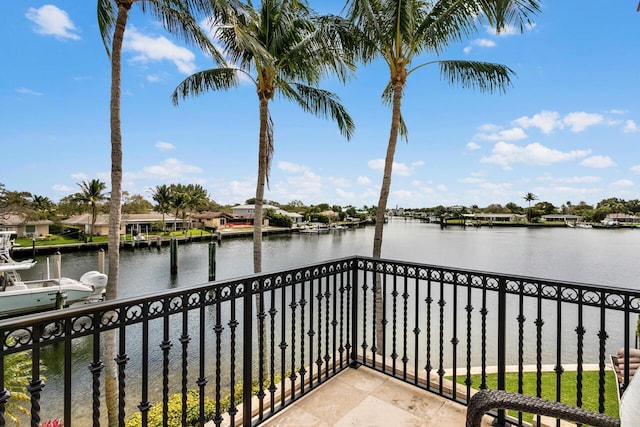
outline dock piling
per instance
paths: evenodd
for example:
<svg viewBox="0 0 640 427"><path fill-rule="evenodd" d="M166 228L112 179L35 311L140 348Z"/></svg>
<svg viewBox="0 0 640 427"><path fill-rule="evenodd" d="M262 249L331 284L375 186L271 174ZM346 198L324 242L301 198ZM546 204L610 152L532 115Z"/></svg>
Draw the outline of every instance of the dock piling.
<svg viewBox="0 0 640 427"><path fill-rule="evenodd" d="M171 274L173 275L177 274L178 270L178 262L177 251L178 243L175 237L172 237L170 241L170 266Z"/></svg>
<svg viewBox="0 0 640 427"><path fill-rule="evenodd" d="M215 280L216 272L216 243L210 241L209 246L209 272L208 279L209 281L213 281Z"/></svg>

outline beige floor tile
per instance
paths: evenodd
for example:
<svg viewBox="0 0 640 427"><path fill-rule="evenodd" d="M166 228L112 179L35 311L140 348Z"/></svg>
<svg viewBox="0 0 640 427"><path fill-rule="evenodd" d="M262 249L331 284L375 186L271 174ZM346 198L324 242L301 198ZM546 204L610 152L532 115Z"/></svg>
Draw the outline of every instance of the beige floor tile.
<svg viewBox="0 0 640 427"><path fill-rule="evenodd" d="M299 401L298 406L318 418L324 420L330 424L333 424L346 414L359 405L369 394L367 391L363 391L347 381L337 379L342 378L342 374L324 384L304 398Z"/></svg>
<svg viewBox="0 0 640 427"><path fill-rule="evenodd" d="M424 425L424 421L417 417L399 408L377 398L369 395L363 402L333 425L340 427L345 427L349 426L366 427L411 426L420 426Z"/></svg>
<svg viewBox="0 0 640 427"><path fill-rule="evenodd" d="M295 406L282 412L272 418L262 425L272 427L290 427L294 426L307 427L328 427L332 425L325 420L320 419L305 411Z"/></svg>
<svg viewBox="0 0 640 427"><path fill-rule="evenodd" d="M362 367L358 369L347 369L298 400L290 407L262 425L268 427L323 426L359 426L365 427L384 426L459 427L465 424L466 408L453 402L370 369Z"/></svg>

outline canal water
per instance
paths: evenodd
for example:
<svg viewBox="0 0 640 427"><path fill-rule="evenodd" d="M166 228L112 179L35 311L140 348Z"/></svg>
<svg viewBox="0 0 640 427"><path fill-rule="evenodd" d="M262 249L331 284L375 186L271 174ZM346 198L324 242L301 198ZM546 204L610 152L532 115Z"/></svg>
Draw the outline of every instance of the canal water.
<svg viewBox="0 0 640 427"><path fill-rule="evenodd" d="M452 227L442 229L437 225L394 217L385 225L382 258L460 268L602 285L639 289L640 265L637 259L640 230L614 230L557 228L495 227L468 228ZM121 297L139 296L157 291L208 282L208 243L188 243L178 247L178 275L170 275L169 247L121 250L121 272L119 293ZM263 236L263 272L276 271L353 255L371 256L372 251L374 226L367 226L323 234L288 234ZM221 280L252 274L252 238L223 239L217 248L216 279ZM60 414L63 377L62 354L53 349L43 354L46 367L47 384L43 393L46 414ZM91 354L90 340L80 340L74 343L73 355L74 387L85 387L88 396L90 392L90 378L87 367ZM63 254L62 268L64 276L76 278L88 270L97 269L97 254L86 252ZM24 280L46 276L47 257L38 257L36 268L23 274ZM89 423L90 405L87 399L85 405L73 407L74 414ZM132 360L129 372L136 372L136 365ZM137 401L127 406L132 412ZM129 390L129 384L127 391L139 396L137 390ZM159 394L159 384L152 384L155 389Z"/></svg>
<svg viewBox="0 0 640 427"><path fill-rule="evenodd" d="M396 217L385 225L382 252L383 258L509 274L639 289L640 263L638 259L638 248L640 244L640 229L595 229L496 227L465 228L453 227L442 229L436 225ZM140 295L160 290L208 282L208 243L186 243L178 248L178 275L170 275L169 249L142 248L121 251L120 284L119 295L123 297ZM307 233L263 236L263 272L274 271L347 256L357 255L372 256L374 226L367 226L323 234ZM252 238L224 239L217 249L217 266L216 279L221 280L252 274ZM76 278L88 270L97 269L97 255L93 251L63 254L63 275ZM35 268L23 274L24 279L36 279L46 275L47 257L37 257L38 263Z"/></svg>

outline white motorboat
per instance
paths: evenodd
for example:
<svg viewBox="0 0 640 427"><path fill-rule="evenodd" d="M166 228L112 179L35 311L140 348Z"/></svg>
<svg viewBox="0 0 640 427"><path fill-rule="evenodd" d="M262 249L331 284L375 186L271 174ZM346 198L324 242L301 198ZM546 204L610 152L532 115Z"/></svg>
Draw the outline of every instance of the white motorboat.
<svg viewBox="0 0 640 427"><path fill-rule="evenodd" d="M96 271L90 271L84 274L79 280L63 277L38 280L23 281L19 272L30 269L36 264L36 260L14 261L10 254L13 243L11 231L0 231L0 317L37 312L65 307L74 304L102 300L107 285L107 275Z"/></svg>

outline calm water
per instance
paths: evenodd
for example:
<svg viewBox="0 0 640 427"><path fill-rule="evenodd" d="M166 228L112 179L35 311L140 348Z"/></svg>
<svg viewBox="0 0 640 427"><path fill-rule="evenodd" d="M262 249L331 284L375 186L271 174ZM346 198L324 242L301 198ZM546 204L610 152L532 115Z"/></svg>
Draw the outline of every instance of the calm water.
<svg viewBox="0 0 640 427"><path fill-rule="evenodd" d="M385 227L382 254L385 258L454 267L631 288L640 288L640 263L636 257L640 239L640 229L624 230L591 230L560 228L543 229L487 227L462 229L458 227L450 227L446 229L414 220L394 218ZM180 246L178 253L179 273L172 278L169 271L169 249L164 246L162 250L142 248L121 251L120 296L132 296L169 288L204 283L208 278L208 243L193 243ZM265 236L263 243L263 272L272 271L353 255L371 256L374 227L369 226L327 234L302 234ZM224 240L217 250L217 280L252 274L252 243L250 238ZM85 271L97 268L97 255L93 253L63 254L63 275L77 278ZM38 257L38 265L27 274L23 274L25 279L39 278L46 274L46 257Z"/></svg>
<svg viewBox="0 0 640 427"><path fill-rule="evenodd" d="M637 260L637 248L640 241L640 230L607 230L500 228L463 229L456 227L444 229L417 221L394 218L385 227L383 254L385 258L454 267L639 289L640 264ZM192 243L180 246L178 254L179 273L173 278L169 270L169 249L142 248L121 251L120 297L140 295L165 289L204 283L208 277L208 243ZM374 227L369 226L330 234L302 234L265 236L263 243L263 272L278 270L353 255L371 256ZM217 280L252 274L252 243L250 238L224 240L217 250ZM43 401L47 402L46 413L60 414L63 373L61 349L43 352L47 378L47 385L43 393ZM89 340L76 340L73 350L73 372L74 392L90 394L90 379L87 367L92 352ZM63 275L78 278L85 271L97 268L97 253L74 253L63 255ZM37 267L22 276L26 279L39 278L46 274L47 257L39 257ZM90 405L73 407L75 417L89 421ZM139 396L139 382L133 381L127 385L128 396ZM130 373L138 371L140 362L133 358L127 368ZM160 384L152 384L152 394L160 394ZM130 412L138 402L133 401L128 407ZM591 347L597 348L595 341Z"/></svg>

